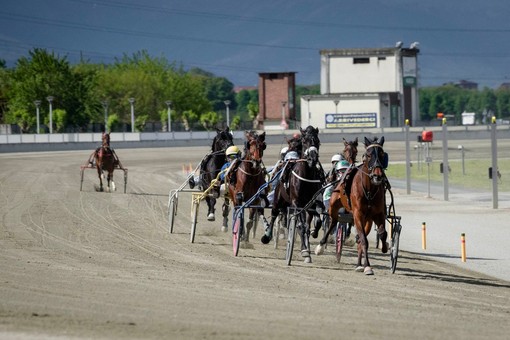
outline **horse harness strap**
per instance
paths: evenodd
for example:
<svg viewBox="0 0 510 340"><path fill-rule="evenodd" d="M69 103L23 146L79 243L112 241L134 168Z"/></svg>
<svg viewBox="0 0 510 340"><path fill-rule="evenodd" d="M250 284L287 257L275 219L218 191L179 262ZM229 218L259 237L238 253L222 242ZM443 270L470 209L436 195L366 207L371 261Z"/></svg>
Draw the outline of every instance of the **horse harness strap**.
<svg viewBox="0 0 510 340"><path fill-rule="evenodd" d="M319 179L320 180L312 180L304 178L300 176L293 170L292 169L292 174L300 180L311 183L320 183L323 182Z"/></svg>

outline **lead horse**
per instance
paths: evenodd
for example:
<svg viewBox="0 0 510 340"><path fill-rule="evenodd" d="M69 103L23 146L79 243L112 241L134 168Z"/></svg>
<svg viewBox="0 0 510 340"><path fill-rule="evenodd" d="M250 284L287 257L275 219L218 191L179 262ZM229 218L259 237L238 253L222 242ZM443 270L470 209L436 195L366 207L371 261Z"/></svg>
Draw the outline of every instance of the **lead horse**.
<svg viewBox="0 0 510 340"><path fill-rule="evenodd" d="M367 275L375 274L370 266L368 255L368 236L374 223L376 225L378 236L382 242L381 253L387 253L388 249L387 236L387 232L385 228L386 212L386 199L385 201L386 187L390 185L384 171L387 166L387 154L383 151L384 137L379 140L376 136L371 140L365 137L364 143L366 150L363 156L363 162L359 167L354 169L355 173L352 178L352 185L349 196L345 187L350 183L340 182L333 192L330 201L329 215L331 219L330 229L337 224L339 210L343 207L353 215L354 222L357 232L357 248L358 258L356 271L362 271ZM321 247L320 243L317 247Z"/></svg>
<svg viewBox="0 0 510 340"><path fill-rule="evenodd" d="M245 131L246 142L242 158L232 165L233 169L230 169L226 175L225 182L228 186L229 196L233 203L234 207L238 207L258 193L260 188L266 183L266 171L262 161L263 153L266 148L265 133L259 134L255 131ZM248 244L250 232L253 227L253 235L255 232L258 214L262 214L263 209L249 208L249 216L243 240ZM256 198L253 202L254 205L260 205L260 200L267 196L267 190L262 192L260 197ZM225 201L228 207L228 197Z"/></svg>
<svg viewBox="0 0 510 340"><path fill-rule="evenodd" d="M230 146L234 145L231 132L228 126L224 130L216 129L217 133L213 140L211 148L211 153L208 154L202 162L200 168L200 186L203 191L210 187L212 181L216 179L222 167L226 162L225 150ZM220 194L219 186L214 186L211 190L212 195L207 195L205 199L208 207L207 218L210 222L215 220L215 211L216 199Z"/></svg>

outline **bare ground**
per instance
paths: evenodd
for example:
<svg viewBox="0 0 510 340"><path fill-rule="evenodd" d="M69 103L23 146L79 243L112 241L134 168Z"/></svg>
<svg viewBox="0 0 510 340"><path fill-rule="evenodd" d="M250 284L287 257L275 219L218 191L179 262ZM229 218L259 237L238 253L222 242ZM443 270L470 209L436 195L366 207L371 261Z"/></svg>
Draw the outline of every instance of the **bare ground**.
<svg viewBox="0 0 510 340"><path fill-rule="evenodd" d="M389 256L371 247L371 254L375 275L370 277L354 272L355 256L353 248L348 248L340 264L336 263L331 247L320 257L314 256L311 264L303 263L296 251L291 267L286 265L283 245L278 249L260 243L261 227L251 248L242 248L238 257L233 257L230 234L220 232L220 212L215 223L205 220L205 201L201 206L200 216L195 243L190 243L190 195L180 195L178 217L173 235L168 232L167 206L169 190L177 188L184 180L183 165L191 163L194 167L207 151L206 147L117 150L120 159L129 170L127 194L123 194L122 172L114 172L118 190L113 193L96 192L98 181L95 171L86 170L83 189L80 193L79 165L87 159L90 151L16 154L0 154L0 338L14 339L74 338L79 339L99 338L118 339L133 338L240 339L280 338L284 339L335 338L421 339L472 338L507 339L510 332L510 283L401 251L397 273L389 272ZM267 155L277 155L278 146L268 146ZM273 165L275 158L270 157L266 165Z"/></svg>

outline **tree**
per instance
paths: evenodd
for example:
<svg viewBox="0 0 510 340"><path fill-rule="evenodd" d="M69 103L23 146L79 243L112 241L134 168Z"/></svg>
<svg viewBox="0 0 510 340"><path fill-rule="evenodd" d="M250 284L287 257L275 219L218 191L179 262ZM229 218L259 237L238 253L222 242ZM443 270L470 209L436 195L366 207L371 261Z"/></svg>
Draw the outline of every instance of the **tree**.
<svg viewBox="0 0 510 340"><path fill-rule="evenodd" d="M219 114L213 111L210 111L200 116L200 122L203 127L207 130L211 130L215 127L216 127L219 122L221 118Z"/></svg>
<svg viewBox="0 0 510 340"><path fill-rule="evenodd" d="M34 100L45 100L50 95L54 97L53 107L64 110L67 114L63 118L63 126L73 125L81 120L76 117L80 115L81 106L76 96L77 89L80 85L80 81L74 75L66 59L50 53L43 49L35 49L29 52L29 58L23 57L18 60L16 67L11 73L10 84L8 91L9 109L6 113L5 119L7 123L18 124L24 133L34 129L36 122ZM48 120L48 112L47 105L41 105L41 117L43 121Z"/></svg>

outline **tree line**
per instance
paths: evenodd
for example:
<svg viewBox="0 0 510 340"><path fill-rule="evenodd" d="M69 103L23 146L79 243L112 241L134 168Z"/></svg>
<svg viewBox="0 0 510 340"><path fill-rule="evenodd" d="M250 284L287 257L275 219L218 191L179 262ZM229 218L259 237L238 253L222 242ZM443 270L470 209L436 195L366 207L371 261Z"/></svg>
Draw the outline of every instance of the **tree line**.
<svg viewBox="0 0 510 340"><path fill-rule="evenodd" d="M53 132L83 132L105 128L109 131L131 131L131 105L129 99L134 99L136 131L144 131L148 124L157 124L159 129L165 131L168 123L168 107L171 109L172 130L209 130L225 123L226 101L229 101L230 125L232 129L250 126L258 113L258 90L245 90L235 93L233 84L227 79L198 68L186 70L180 65L162 58L152 57L144 50L117 59L111 64L95 64L83 60L71 66L67 59L46 50L37 48L30 51L27 57L21 57L12 69L7 68L5 61L0 60L0 123L17 125L22 133L35 133L37 125L35 112L39 105L41 126L49 126L49 113L48 96L52 97L52 110ZM503 88L498 89L468 90L449 85L419 89L420 121L427 122L434 120L439 111L460 121L462 111L475 112L478 121L482 123L486 116L493 115L500 119L510 117L510 90ZM320 85L298 86L296 88L296 97L320 93ZM298 99L296 110L299 122L300 103ZM104 120L105 110L108 117L105 127Z"/></svg>

